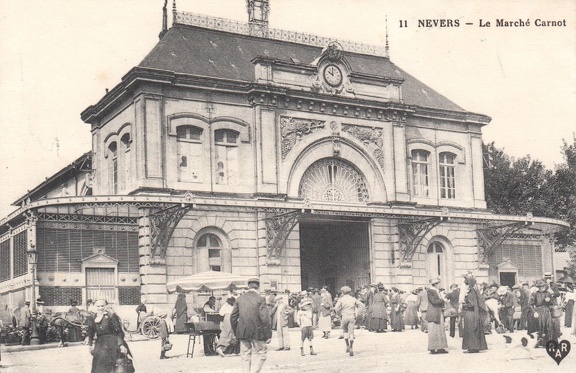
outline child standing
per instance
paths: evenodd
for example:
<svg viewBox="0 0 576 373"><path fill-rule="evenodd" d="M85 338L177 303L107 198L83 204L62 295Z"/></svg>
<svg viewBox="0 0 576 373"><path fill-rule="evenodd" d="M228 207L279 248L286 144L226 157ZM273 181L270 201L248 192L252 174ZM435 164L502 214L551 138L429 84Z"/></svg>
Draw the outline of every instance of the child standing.
<svg viewBox="0 0 576 373"><path fill-rule="evenodd" d="M156 311L156 315L160 318L159 333L161 340L161 352L160 359L167 359L170 358L166 356L166 352L172 348L172 345L169 340L169 333L166 321L167 312L163 310L158 310L160 311Z"/></svg>
<svg viewBox="0 0 576 373"><path fill-rule="evenodd" d="M305 356L304 349L304 341L308 338L310 349L310 355L316 355L313 349L312 341L314 336L313 332L312 319L313 315L312 308L312 299L304 299L300 304L300 309L298 312L298 322L300 326L301 330L301 356Z"/></svg>

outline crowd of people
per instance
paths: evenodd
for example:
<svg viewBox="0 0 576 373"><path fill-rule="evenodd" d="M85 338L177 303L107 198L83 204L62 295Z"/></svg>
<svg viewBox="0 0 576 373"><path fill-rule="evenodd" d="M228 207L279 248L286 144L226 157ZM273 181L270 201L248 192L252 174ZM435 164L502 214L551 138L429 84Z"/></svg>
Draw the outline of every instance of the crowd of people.
<svg viewBox="0 0 576 373"><path fill-rule="evenodd" d="M408 327L428 334L428 349L431 354L448 354L447 331L450 338L462 338L462 349L467 353L476 353L487 349L486 334L522 331L535 336L538 347L544 347L549 340L558 342L561 332L561 319L566 327L573 327L576 335L576 326L573 320L575 293L571 284L558 285L547 272L543 279L510 287L478 282L471 272L464 274L463 285L453 284L446 290L440 287L440 278L431 278L428 285L405 292L392 285L388 290L382 283L368 285L353 291L346 285L333 297L328 287L312 288L298 292L260 292L260 280L252 277L248 282L248 290L242 294L231 293L220 306L212 295L201 308L202 314L220 314L219 337L216 343L205 336L204 349L205 355L240 355L244 372L259 372L266 359L267 346L275 329L278 341L277 351L291 350L289 328L300 328L300 355L316 355L314 348L315 332L321 332L323 340L331 338L332 329L339 328L338 338L344 340L347 354L354 356L355 329L363 328L372 333L404 332ZM125 341L120 318L108 306L105 300L97 300L88 307L91 315L88 321L87 343L93 356L92 372L109 372L122 361L129 365L128 370L133 369L130 351ZM171 313L157 309L154 314L160 318L161 359L168 358L166 354L172 347L169 337L171 333L188 333L189 314L185 293L180 293ZM20 325L29 329L31 315L28 301L20 311ZM145 299L136 309L139 323L147 312ZM74 300L68 312L74 314L80 312ZM79 341L81 335L76 336L77 330L71 330L68 337ZM22 343L29 343L29 331L25 328ZM42 311L42 300L37 305Z"/></svg>

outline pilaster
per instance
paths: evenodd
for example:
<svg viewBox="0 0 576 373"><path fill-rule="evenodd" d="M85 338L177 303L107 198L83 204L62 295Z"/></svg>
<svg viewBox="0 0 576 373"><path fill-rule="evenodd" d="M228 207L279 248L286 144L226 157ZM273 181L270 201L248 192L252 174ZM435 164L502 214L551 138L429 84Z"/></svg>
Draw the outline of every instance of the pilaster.
<svg viewBox="0 0 576 373"><path fill-rule="evenodd" d="M139 256L141 292L141 296L146 298L149 304L167 303L167 297L166 284L167 278L167 269L164 259L152 258L152 243L150 221L149 215L152 209L148 208L139 208Z"/></svg>

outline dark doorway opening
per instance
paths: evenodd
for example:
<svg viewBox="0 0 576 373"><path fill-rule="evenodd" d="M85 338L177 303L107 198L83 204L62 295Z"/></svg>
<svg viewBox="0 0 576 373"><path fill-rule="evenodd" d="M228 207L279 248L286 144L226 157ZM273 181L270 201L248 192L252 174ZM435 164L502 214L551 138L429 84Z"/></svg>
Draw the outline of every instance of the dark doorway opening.
<svg viewBox="0 0 576 373"><path fill-rule="evenodd" d="M370 261L369 226L368 221L364 220L341 219L311 216L300 220L300 243L301 277L302 288L319 288L326 285L332 294L338 292L341 286L348 285L354 290L362 286L370 283Z"/></svg>
<svg viewBox="0 0 576 373"><path fill-rule="evenodd" d="M509 286L511 289L516 283L516 272L501 272L500 275L500 285L503 286Z"/></svg>

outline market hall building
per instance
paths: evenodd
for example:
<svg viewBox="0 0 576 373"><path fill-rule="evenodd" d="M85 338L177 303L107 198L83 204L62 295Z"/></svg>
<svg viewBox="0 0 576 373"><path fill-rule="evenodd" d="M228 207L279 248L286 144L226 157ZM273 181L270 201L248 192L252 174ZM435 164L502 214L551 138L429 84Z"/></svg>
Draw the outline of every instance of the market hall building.
<svg viewBox="0 0 576 373"><path fill-rule="evenodd" d="M440 276L443 287L459 281L464 273L472 270L481 281L511 284L539 279L545 271L553 271L551 233L567 226L565 222L540 217L495 215L485 208L481 128L490 122L490 117L466 111L391 62L387 46L377 47L267 27L267 13L249 9L249 24L174 11L172 28L164 27L157 45L100 100L80 114L91 129L92 149L14 203L20 208L0 221L0 293L2 308L14 309L33 296L41 295L47 308L68 308L71 298L82 304L103 294L118 308L130 313L144 296L149 303L174 305L175 295L166 294L167 281L209 270L261 276L264 289L291 290L327 285L333 290L345 285L355 288L377 281L406 290L428 284L429 277ZM267 6L268 1L253 1L252 6Z"/></svg>

